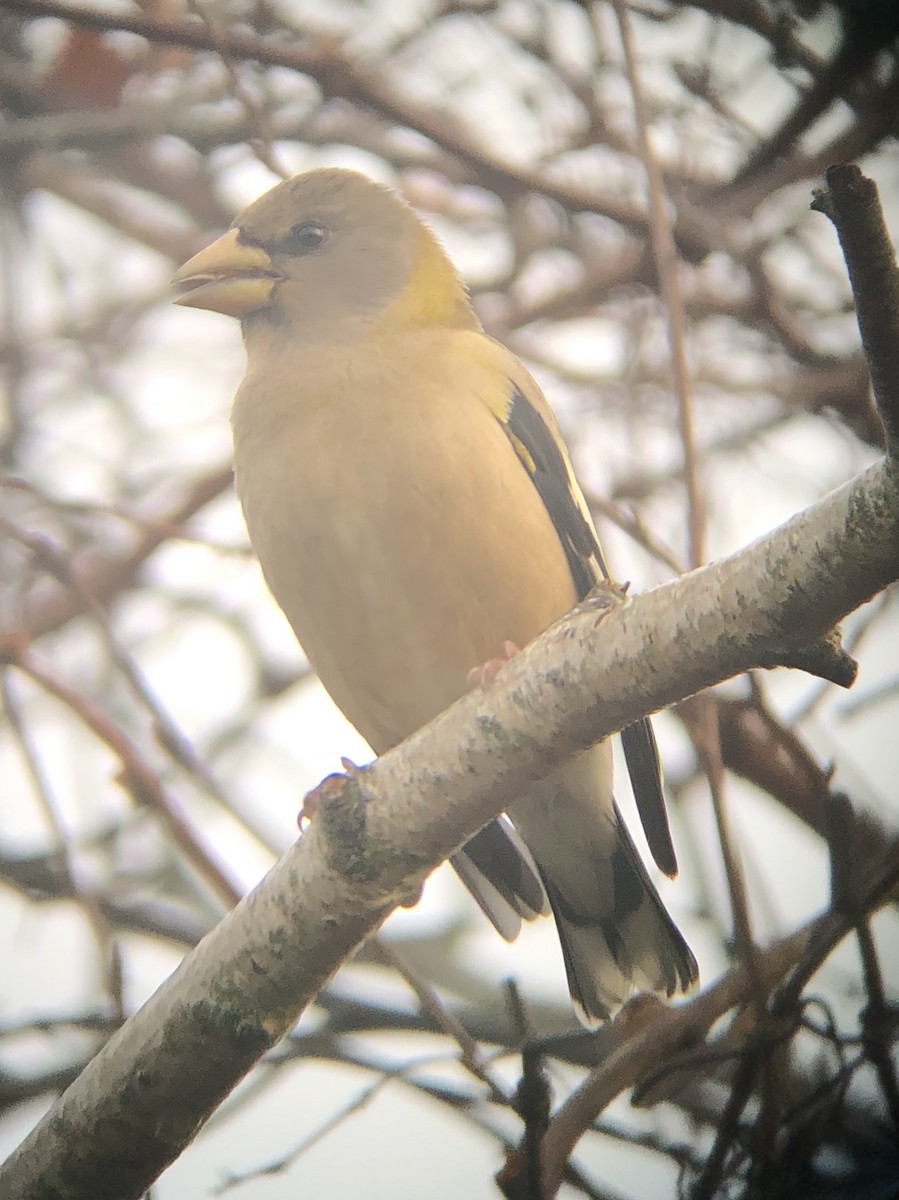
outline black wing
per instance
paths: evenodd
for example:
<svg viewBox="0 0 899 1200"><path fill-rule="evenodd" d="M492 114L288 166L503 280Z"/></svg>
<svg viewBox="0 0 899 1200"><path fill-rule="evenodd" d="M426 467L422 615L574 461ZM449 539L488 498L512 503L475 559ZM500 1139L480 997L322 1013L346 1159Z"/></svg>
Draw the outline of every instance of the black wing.
<svg viewBox="0 0 899 1200"><path fill-rule="evenodd" d="M570 473L562 450L540 413L521 390L510 381L511 390L504 426L520 460L529 474L551 518L565 552L579 600L584 600L595 585L609 575L595 532L584 514L572 489ZM640 817L653 858L661 870L670 876L677 875L677 864L667 816L656 744L650 721L646 717L622 730L622 743Z"/></svg>

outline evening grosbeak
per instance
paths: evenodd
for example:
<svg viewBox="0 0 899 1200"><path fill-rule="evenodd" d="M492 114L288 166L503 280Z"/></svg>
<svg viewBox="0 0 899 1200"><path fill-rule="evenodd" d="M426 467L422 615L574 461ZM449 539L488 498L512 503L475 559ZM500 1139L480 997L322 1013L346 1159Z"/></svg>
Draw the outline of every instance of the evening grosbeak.
<svg viewBox="0 0 899 1200"><path fill-rule="evenodd" d="M233 406L236 484L251 540L269 585L323 685L378 755L401 741L465 693L472 669L537 636L608 577L598 540L553 414L534 380L514 355L484 333L461 280L433 233L395 192L354 171L319 168L281 183L244 210L227 233L184 265L173 280L188 289L178 303L240 318L248 366ZM696 962L647 875L613 799L611 746L602 741L515 799L506 818L491 822L452 857L453 865L500 933L511 940L525 919L553 908L575 1007L589 1024L605 1019L636 989L676 993L697 979ZM652 729L644 720L623 731L625 750L650 848L663 871L676 873Z"/></svg>

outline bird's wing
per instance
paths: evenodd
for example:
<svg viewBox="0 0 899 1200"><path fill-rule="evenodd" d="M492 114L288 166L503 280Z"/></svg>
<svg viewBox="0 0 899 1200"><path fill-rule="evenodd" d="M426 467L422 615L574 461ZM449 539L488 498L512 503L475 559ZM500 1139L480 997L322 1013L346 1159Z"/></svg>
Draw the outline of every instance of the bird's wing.
<svg viewBox="0 0 899 1200"><path fill-rule="evenodd" d="M596 584L610 577L587 505L578 485L554 414L534 381L505 348L493 343L505 358L506 387L493 410L546 507L564 549L579 599L584 600ZM623 729L622 743L640 817L653 858L661 870L669 876L677 875L677 861L669 827L655 737L648 717Z"/></svg>

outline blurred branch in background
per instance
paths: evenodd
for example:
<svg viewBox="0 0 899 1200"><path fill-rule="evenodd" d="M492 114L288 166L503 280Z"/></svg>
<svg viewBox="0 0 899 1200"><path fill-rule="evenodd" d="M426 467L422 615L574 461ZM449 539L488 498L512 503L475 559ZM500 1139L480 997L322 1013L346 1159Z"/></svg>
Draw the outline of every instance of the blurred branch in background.
<svg viewBox="0 0 899 1200"><path fill-rule="evenodd" d="M291 839L302 794L359 743L330 713L259 582L230 490L227 408L243 366L236 331L200 314L169 313L166 278L281 173L332 163L360 168L398 187L433 223L468 280L485 327L530 362L558 411L617 575L639 591L690 565L702 502L706 558L725 555L862 470L882 452L883 437L836 236L808 201L830 163L856 160L878 182L889 227L899 229L896 159L899 17L894 3L548 0L420 4L146 0L130 8L8 0L0 4L0 195L5 406L0 424L0 652L3 710L0 726L0 1093L2 1146L10 1151L50 1100ZM515 974L530 1045L542 1051L555 1107L544 1135L545 1167L570 1195L827 1196L898 1178L896 1065L897 917L872 872L895 852L899 635L894 587L846 623L867 704L841 708L832 688L781 670L715 691L720 760L756 964L755 1008L744 984L699 1027L695 1000L680 1012L638 1007L595 1037L572 1030L561 968L534 930L529 953L498 948L447 880L435 878L419 911L390 919L380 948L365 947L158 1185L159 1195L200 1195L268 1160L315 1192L316 1170L327 1171L327 1195L358 1195L363 1157L366 1194L407 1195L480 1193L505 1154L507 1195L537 1195L522 1136L514 1101L522 1034L499 983ZM683 871L670 899L698 949L709 996L743 978L747 947L735 954L722 858L710 828L708 722L693 699L660 725ZM684 321L674 342L687 377L692 434L679 418L661 271L667 230ZM433 1106L441 1137L417 1132L399 1094ZM376 1144L353 1156L357 1127L381 1115ZM610 1098L642 1079L633 1108ZM619 34L624 10L633 40L628 64Z"/></svg>

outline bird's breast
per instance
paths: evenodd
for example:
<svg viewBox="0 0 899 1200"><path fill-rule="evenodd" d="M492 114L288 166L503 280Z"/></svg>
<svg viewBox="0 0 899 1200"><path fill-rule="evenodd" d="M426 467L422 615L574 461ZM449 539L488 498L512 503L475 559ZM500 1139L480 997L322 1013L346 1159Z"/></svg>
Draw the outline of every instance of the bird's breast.
<svg viewBox="0 0 899 1200"><path fill-rule="evenodd" d="M524 645L572 606L576 597L565 557L546 510L501 427L481 398L482 378L469 384L453 366L435 377L434 363L423 363L379 377L363 373L338 387L307 389L296 383L296 402L246 419L245 408L265 399L242 389L235 406L235 475L249 533L269 585L317 673L339 707L378 753L402 739L464 693L470 668L501 653L506 640Z"/></svg>

